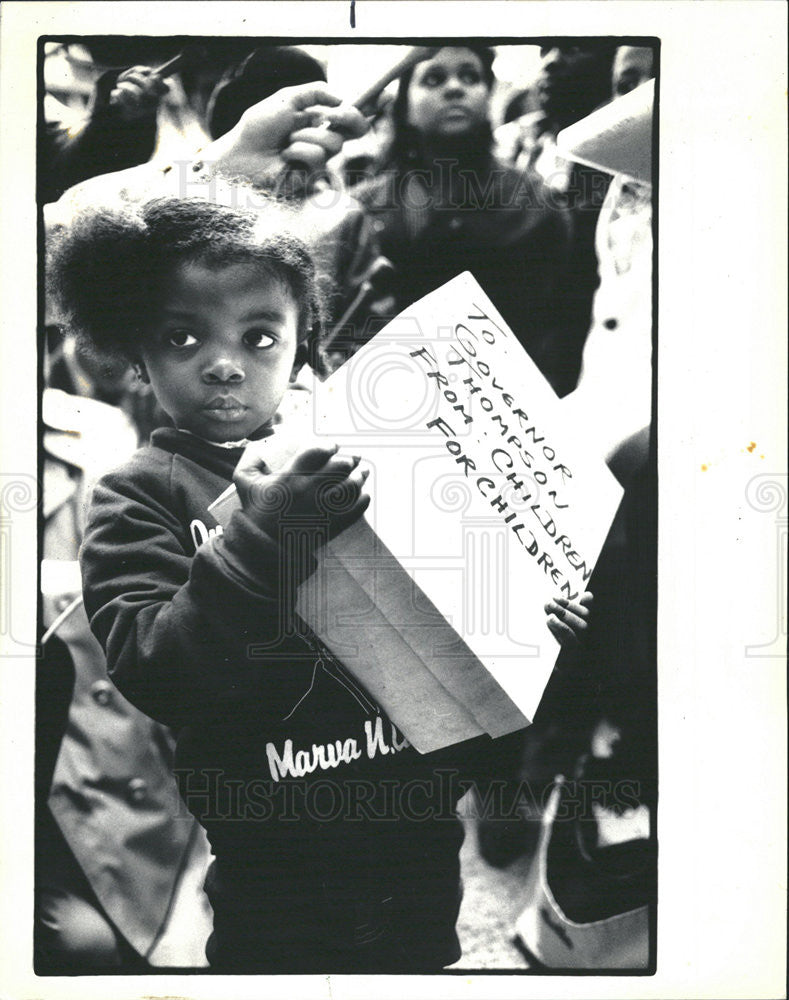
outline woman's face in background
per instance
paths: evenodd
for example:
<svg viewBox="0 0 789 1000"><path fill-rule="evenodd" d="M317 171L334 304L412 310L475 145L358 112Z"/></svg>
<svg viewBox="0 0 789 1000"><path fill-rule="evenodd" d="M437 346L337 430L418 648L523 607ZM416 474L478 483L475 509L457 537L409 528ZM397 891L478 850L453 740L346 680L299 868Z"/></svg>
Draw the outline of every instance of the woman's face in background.
<svg viewBox="0 0 789 1000"><path fill-rule="evenodd" d="M408 91L407 123L417 129L424 137L434 139L459 137L476 130L488 120L490 91L484 75L482 62L474 52L465 48L446 47L441 49L434 57L416 66Z"/></svg>

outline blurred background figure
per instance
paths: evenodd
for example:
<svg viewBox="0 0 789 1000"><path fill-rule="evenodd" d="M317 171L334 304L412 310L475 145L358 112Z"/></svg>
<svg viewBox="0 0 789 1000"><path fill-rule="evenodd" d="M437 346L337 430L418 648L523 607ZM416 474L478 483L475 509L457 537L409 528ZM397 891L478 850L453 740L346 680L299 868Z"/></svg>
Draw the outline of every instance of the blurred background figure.
<svg viewBox="0 0 789 1000"><path fill-rule="evenodd" d="M50 42L44 47L44 126L38 138L38 193L40 202L55 201L64 191L83 180L157 160L190 155L210 141L207 107L218 82L228 70L250 55L256 46L256 38L195 40L112 36L86 37L82 43Z"/></svg>
<svg viewBox="0 0 789 1000"><path fill-rule="evenodd" d="M636 87L654 77L654 52L652 48L632 46L620 46L617 50L612 69L613 91L613 97L624 96Z"/></svg>
<svg viewBox="0 0 789 1000"><path fill-rule="evenodd" d="M503 160L537 176L551 193L553 204L567 208L572 226L570 257L565 278L572 301L564 335L553 340L549 347L553 352L544 361L548 368L563 367L565 378L557 390L562 395L574 388L579 374L581 354L591 318L591 303L597 284L597 264L594 247L596 221L611 178L607 174L563 157L557 149L556 137L560 130L581 119L609 100L611 95L611 70L615 47L610 41L580 38L575 44L563 43L543 46L540 50L539 69L531 87L536 107L521 117L496 129L496 152Z"/></svg>
<svg viewBox="0 0 789 1000"><path fill-rule="evenodd" d="M651 162L652 92L645 88L623 103L615 99L630 93L652 79L654 53L649 48L625 46L617 50L612 72L613 103L582 124L561 134L560 142L565 149L579 143L578 154L609 169L614 176L600 212L595 237L599 284L594 298L591 327L584 348L580 378L576 390L565 399L565 411L583 428L590 428L610 461L616 455L621 463L629 438L634 448L637 435L650 425L652 376L652 284L653 267Z"/></svg>
<svg viewBox="0 0 789 1000"><path fill-rule="evenodd" d="M568 286L564 279L568 259L570 232L566 214L549 206L538 181L520 170L500 163L493 155L490 104L494 83L492 50L482 47L445 47L401 76L392 108L392 140L382 153L378 176L352 190L371 221L383 255L394 264L393 290L395 314L466 269L471 271L555 388L565 384L561 352L550 346L558 331L566 331ZM347 334L359 346L376 331L357 327ZM549 354L556 360L553 366L543 364Z"/></svg>
<svg viewBox="0 0 789 1000"><path fill-rule="evenodd" d="M47 58L54 61L61 95L69 104L49 92L44 99L44 127L40 135L38 171L39 197L41 201L53 201L69 187L90 177L145 163L153 154L156 142L158 106L167 89L165 81L148 66L137 65L121 71L109 70L97 75L91 84L94 66L87 50L80 46L77 52L69 51L74 47L61 46L51 49ZM89 85L90 91L83 109L73 99L74 92L84 94ZM76 64L74 76L75 91L69 92L67 85L69 70Z"/></svg>
<svg viewBox="0 0 789 1000"><path fill-rule="evenodd" d="M568 192L574 165L557 153L555 139L561 129L579 120L611 98L611 66L615 49L611 43L585 39L577 44L546 45L541 48L539 72L531 88L535 108L498 129L496 133L497 153L501 158L523 169L533 170L541 176L546 184L556 191Z"/></svg>
<svg viewBox="0 0 789 1000"><path fill-rule="evenodd" d="M45 332L45 382L47 389L58 390L72 397L89 398L106 404L124 415L135 433L135 447L144 444L155 427L160 426L164 417L148 387L137 380L125 359L98 359L82 347L73 335L65 334L59 323L48 323Z"/></svg>
<svg viewBox="0 0 789 1000"><path fill-rule="evenodd" d="M167 89L165 82L148 66L134 66L121 73L110 71L101 75L95 83L88 109L80 112L61 103L50 93L44 99L45 126L40 136L38 176L39 198L43 201L54 201L68 188L88 178L144 163L152 156L156 142L156 116L160 101Z"/></svg>

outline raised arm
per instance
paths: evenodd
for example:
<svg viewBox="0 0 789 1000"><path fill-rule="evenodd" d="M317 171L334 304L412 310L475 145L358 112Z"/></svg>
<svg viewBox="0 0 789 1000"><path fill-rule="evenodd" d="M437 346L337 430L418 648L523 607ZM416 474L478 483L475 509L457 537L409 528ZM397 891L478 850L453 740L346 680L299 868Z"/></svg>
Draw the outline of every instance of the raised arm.
<svg viewBox="0 0 789 1000"><path fill-rule="evenodd" d="M117 202L118 197L133 200L161 195L215 198L217 176L259 184L268 183L295 162L303 164L311 171L317 171L339 151L345 139L362 135L367 129L367 122L358 110L348 105L321 84L307 84L281 90L248 109L232 130L195 153L189 161L151 163L88 180L68 190L56 205L49 208L47 223L54 223L83 207Z"/></svg>

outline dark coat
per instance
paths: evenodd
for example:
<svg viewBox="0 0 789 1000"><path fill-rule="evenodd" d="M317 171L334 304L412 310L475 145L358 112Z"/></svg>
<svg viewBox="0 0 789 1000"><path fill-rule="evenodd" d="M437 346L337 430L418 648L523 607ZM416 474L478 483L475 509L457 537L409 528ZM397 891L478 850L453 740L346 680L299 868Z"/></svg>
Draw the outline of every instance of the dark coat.
<svg viewBox="0 0 789 1000"><path fill-rule="evenodd" d="M571 360L562 346L576 342L580 333L572 328L572 291L566 279L571 243L571 222L566 209L553 203L551 193L528 174L502 164L490 157L472 167L461 167L447 160L434 165L431 170L389 170L353 190L369 216L383 254L395 264L395 314L463 271L471 271L526 349L560 395L569 390L580 361L580 348L573 347ZM427 188L412 187L415 174L431 183L442 173L441 181Z"/></svg>

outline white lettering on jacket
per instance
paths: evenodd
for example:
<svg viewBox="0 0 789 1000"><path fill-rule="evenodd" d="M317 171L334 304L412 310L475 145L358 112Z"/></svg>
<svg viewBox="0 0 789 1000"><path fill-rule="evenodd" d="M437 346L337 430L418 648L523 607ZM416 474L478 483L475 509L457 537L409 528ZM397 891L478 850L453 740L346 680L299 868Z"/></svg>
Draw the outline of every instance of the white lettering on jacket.
<svg viewBox="0 0 789 1000"><path fill-rule="evenodd" d="M223 534L223 527L220 525L208 529L200 519L193 519L190 524L190 530L195 549L212 537Z"/></svg>
<svg viewBox="0 0 789 1000"><path fill-rule="evenodd" d="M273 780L277 781L284 777L302 777L318 769L325 770L347 764L362 757L363 753L356 739L350 738L325 744L313 744L310 750L301 749L294 751L293 740L287 738L281 755L271 741L266 744L266 751L270 773ZM366 753L368 759L372 759L376 756L399 752L410 745L407 740L399 735L395 727L391 725L391 739L388 743L383 734L383 720L377 716L374 726L369 719L364 722Z"/></svg>

